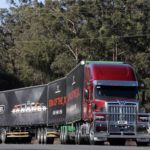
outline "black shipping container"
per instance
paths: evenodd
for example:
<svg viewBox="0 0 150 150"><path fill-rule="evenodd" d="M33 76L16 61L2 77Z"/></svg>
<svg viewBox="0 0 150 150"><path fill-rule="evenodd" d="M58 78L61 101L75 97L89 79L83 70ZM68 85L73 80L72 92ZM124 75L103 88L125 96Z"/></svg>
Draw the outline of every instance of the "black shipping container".
<svg viewBox="0 0 150 150"><path fill-rule="evenodd" d="M82 106L83 96L84 80L84 65L78 65L77 67L70 72L67 76L67 96L66 113L66 121L69 122L73 122L81 119L82 117Z"/></svg>
<svg viewBox="0 0 150 150"><path fill-rule="evenodd" d="M57 125L61 124L65 122L66 110L66 100L67 102L66 93L66 78L62 78L62 79L57 80L48 84L48 124L53 124Z"/></svg>
<svg viewBox="0 0 150 150"><path fill-rule="evenodd" d="M41 86L37 86L19 89L2 92L0 92L0 126L9 126L36 125L46 124L47 118L47 85L43 85Z"/></svg>

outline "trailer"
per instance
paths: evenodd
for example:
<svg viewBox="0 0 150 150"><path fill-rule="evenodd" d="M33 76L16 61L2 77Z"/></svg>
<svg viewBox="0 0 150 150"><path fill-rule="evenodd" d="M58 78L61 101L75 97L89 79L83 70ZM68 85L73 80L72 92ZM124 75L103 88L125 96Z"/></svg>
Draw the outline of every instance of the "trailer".
<svg viewBox="0 0 150 150"><path fill-rule="evenodd" d="M64 88L66 83L66 80L67 79L63 78L56 81L54 81L48 84L18 89L11 90L7 91L4 91L0 93L0 138L2 143L5 143L7 141L16 139L15 140L17 141L21 139L25 142L31 142L32 139L36 140L38 144L47 143L51 144L54 142L54 138L58 137L59 136L58 127L65 122L65 118L66 112L65 108L66 104L66 89Z"/></svg>
<svg viewBox="0 0 150 150"><path fill-rule="evenodd" d="M48 84L48 126L50 126L56 136L55 135L53 139L60 136L60 137L63 135L60 135L60 129L61 125L65 124L66 114L66 104L67 100L66 95L66 78L61 78L63 79L60 79Z"/></svg>
<svg viewBox="0 0 150 150"><path fill-rule="evenodd" d="M33 87L18 89L6 91L0 93L0 111L1 109L0 118L0 137L3 144L8 138L25 138L27 139L31 137L31 134L35 134L36 133L31 130L35 130L42 126L46 124L47 118L46 119L47 113L47 99L46 95L47 91L47 86L45 85L40 85L42 86L37 86Z"/></svg>

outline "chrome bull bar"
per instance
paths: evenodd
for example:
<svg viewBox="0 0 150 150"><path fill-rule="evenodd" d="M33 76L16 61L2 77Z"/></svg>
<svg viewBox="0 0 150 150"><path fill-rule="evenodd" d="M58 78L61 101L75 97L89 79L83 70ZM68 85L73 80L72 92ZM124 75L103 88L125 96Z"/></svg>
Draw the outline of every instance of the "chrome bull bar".
<svg viewBox="0 0 150 150"><path fill-rule="evenodd" d="M131 137L136 138L150 138L150 113L138 113L136 108L134 107L131 108L130 105L127 109L127 107L123 108L121 105L121 109L123 110L112 112L108 111L108 112L93 112L94 120L93 122L95 135L99 136L99 134L104 135L109 138L109 137L113 138L120 137L120 134L122 138L127 138ZM98 129L100 129L98 132L97 129L98 126L104 127L102 129L102 131L99 127ZM125 108L127 110L129 110L124 112ZM101 134L101 133L105 133L106 134ZM104 128L104 132L103 130Z"/></svg>

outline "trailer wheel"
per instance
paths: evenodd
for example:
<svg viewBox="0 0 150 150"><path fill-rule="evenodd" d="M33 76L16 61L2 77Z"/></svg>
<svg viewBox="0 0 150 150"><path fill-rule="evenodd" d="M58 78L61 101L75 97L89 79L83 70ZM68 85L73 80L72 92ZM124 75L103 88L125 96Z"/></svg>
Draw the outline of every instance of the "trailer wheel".
<svg viewBox="0 0 150 150"><path fill-rule="evenodd" d="M44 132L43 134L45 135L43 135L44 143L45 144L49 143L48 142L47 138L48 140L47 135L47 129L45 127Z"/></svg>
<svg viewBox="0 0 150 150"><path fill-rule="evenodd" d="M67 132L64 132L63 135L63 140L64 144L68 144L68 139L69 141L68 136Z"/></svg>
<svg viewBox="0 0 150 150"><path fill-rule="evenodd" d="M60 135L60 140L61 144L64 144L63 137L63 132L61 132Z"/></svg>
<svg viewBox="0 0 150 150"><path fill-rule="evenodd" d="M75 144L78 144L78 129L75 134Z"/></svg>
<svg viewBox="0 0 150 150"><path fill-rule="evenodd" d="M37 134L37 138L39 145L41 142L41 132L40 128L38 128Z"/></svg>
<svg viewBox="0 0 150 150"><path fill-rule="evenodd" d="M0 135L1 140L4 145L5 142L7 137L6 130L4 129L2 129Z"/></svg>
<svg viewBox="0 0 150 150"><path fill-rule="evenodd" d="M41 135L40 139L41 137L41 144L45 143L44 142L44 130L45 129L41 128L41 132L40 137Z"/></svg>
<svg viewBox="0 0 150 150"><path fill-rule="evenodd" d="M82 139L80 130L78 130L77 133L77 142L79 145L82 144Z"/></svg>

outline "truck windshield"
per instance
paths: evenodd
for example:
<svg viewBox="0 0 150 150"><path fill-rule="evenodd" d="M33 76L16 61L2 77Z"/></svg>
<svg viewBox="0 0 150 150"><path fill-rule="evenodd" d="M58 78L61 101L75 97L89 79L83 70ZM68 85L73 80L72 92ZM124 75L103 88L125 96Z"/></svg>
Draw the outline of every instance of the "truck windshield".
<svg viewBox="0 0 150 150"><path fill-rule="evenodd" d="M135 99L138 95L137 91L137 87L126 87L118 86L120 87L116 86L99 86L99 85L95 87L95 98L97 99L102 98L115 97L119 98L117 97L122 98L128 98Z"/></svg>

